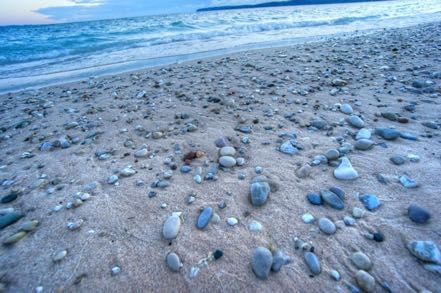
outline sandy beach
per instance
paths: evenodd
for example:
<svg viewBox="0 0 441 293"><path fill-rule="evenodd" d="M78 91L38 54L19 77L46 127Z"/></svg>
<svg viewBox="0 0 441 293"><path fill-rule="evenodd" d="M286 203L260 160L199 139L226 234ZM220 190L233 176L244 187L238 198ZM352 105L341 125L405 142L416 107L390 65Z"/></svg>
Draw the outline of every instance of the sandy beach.
<svg viewBox="0 0 441 293"><path fill-rule="evenodd" d="M441 248L440 186L441 162L441 22L400 29L389 29L373 34L286 47L250 51L112 76L93 78L84 81L0 96L0 223L0 292L361 292L441 292L441 257L434 247L431 260L416 257L408 247L411 241L432 241ZM283 256L281 271L267 273L266 280L257 277L253 256L257 247L264 247ZM164 239L165 221L176 211L181 222L174 239ZM268 199L259 207L251 198L250 191L256 183L270 188ZM337 208L324 199L332 186L345 193L337 196L344 208ZM334 173L346 158L353 164L346 174L358 174L349 181ZM203 229L196 227L202 208L214 209ZM304 259L306 252L313 252L320 264L319 274ZM180 263L175 273L165 261L170 252L176 253ZM352 259L355 252L362 252L371 264L365 268ZM321 204L312 204L306 194L316 193ZM415 215L408 212L410 204L420 206ZM226 158L218 165L221 148ZM359 276L360 268L373 278ZM360 199L371 194L367 204ZM378 200L381 205L367 209Z"/></svg>

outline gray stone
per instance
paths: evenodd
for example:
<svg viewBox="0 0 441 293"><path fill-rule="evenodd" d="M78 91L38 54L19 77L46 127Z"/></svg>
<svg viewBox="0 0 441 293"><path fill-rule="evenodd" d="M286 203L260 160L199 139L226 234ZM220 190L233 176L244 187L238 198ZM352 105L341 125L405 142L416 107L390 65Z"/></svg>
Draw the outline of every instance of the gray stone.
<svg viewBox="0 0 441 293"><path fill-rule="evenodd" d="M352 213L353 217L357 219L362 218L364 216L365 212L363 209L356 207L354 207Z"/></svg>
<svg viewBox="0 0 441 293"><path fill-rule="evenodd" d="M365 123L364 122L359 116L355 115L351 115L348 119L347 117L347 122L352 126L358 128L363 128Z"/></svg>
<svg viewBox="0 0 441 293"><path fill-rule="evenodd" d="M336 209L340 210L344 209L345 206L341 198L334 193L328 190L322 190L320 193L323 200L326 203L332 207Z"/></svg>
<svg viewBox="0 0 441 293"><path fill-rule="evenodd" d="M255 275L260 279L265 280L268 278L273 262L273 257L271 251L266 248L262 247L258 247L253 251L251 259L251 263L252 269Z"/></svg>
<svg viewBox="0 0 441 293"><path fill-rule="evenodd" d="M411 178L406 175L403 175L399 177L399 179L400 183L406 188L416 188L420 185L415 181L411 179Z"/></svg>
<svg viewBox="0 0 441 293"><path fill-rule="evenodd" d="M391 128L376 128L375 130L375 134L376 134L383 138L387 140L393 140L399 137L400 137L400 132L395 129Z"/></svg>
<svg viewBox="0 0 441 293"><path fill-rule="evenodd" d="M374 292L375 290L375 279L368 273L362 270L359 270L356 274L355 279L356 277L356 281L359 287L366 292Z"/></svg>
<svg viewBox="0 0 441 293"><path fill-rule="evenodd" d="M441 254L436 244L432 241L427 241L415 240L417 241L412 241L407 244L407 247L412 254L422 261L434 263L440 265L441 265Z"/></svg>
<svg viewBox="0 0 441 293"><path fill-rule="evenodd" d="M342 157L341 160L339 167L334 170L334 175L337 179L344 180L353 180L357 178L358 178L358 173L352 166L348 158L346 157Z"/></svg>
<svg viewBox="0 0 441 293"><path fill-rule="evenodd" d="M279 147L280 152L291 155L297 154L299 152L295 145L294 146L290 140L288 140L281 144L280 149Z"/></svg>
<svg viewBox="0 0 441 293"><path fill-rule="evenodd" d="M234 157L236 153L236 151L234 147L229 146L225 146L221 148L219 152L219 156L227 156Z"/></svg>
<svg viewBox="0 0 441 293"><path fill-rule="evenodd" d="M334 160L339 158L340 154L338 150L334 149L331 149L327 151L325 155L328 160Z"/></svg>
<svg viewBox="0 0 441 293"><path fill-rule="evenodd" d="M213 212L213 208L209 207L205 207L200 214L197 220L196 227L199 229L203 229L206 227L213 216L214 210Z"/></svg>
<svg viewBox="0 0 441 293"><path fill-rule="evenodd" d="M162 234L165 239L170 240L176 238L179 232L181 224L181 220L179 216L174 214L170 216L169 216L165 222L163 226Z"/></svg>
<svg viewBox="0 0 441 293"><path fill-rule="evenodd" d="M181 269L183 265L181 262L179 257L176 253L172 252L166 255L166 263L169 269L173 271L173 272L177 272Z"/></svg>
<svg viewBox="0 0 441 293"><path fill-rule="evenodd" d="M352 114L353 112L353 110L350 104L344 103L346 104L342 104L340 107L340 111L345 114Z"/></svg>
<svg viewBox="0 0 441 293"><path fill-rule="evenodd" d="M431 217L430 213L424 208L419 206L415 204L411 204L408 208L408 215L410 219L416 223L420 224L424 224L428 222Z"/></svg>
<svg viewBox="0 0 441 293"><path fill-rule="evenodd" d="M356 141L354 145L355 149L360 150L368 150L372 148L374 144L375 143L371 140L367 139L360 139Z"/></svg>
<svg viewBox="0 0 441 293"><path fill-rule="evenodd" d="M300 168L295 171L296 176L299 178L304 178L308 177L311 173L312 172L312 168L309 164L305 164Z"/></svg>
<svg viewBox="0 0 441 293"><path fill-rule="evenodd" d="M361 252L357 252L352 255L351 260L352 262L358 269L367 271L371 269L372 267L372 263L369 258L368 256Z"/></svg>
<svg viewBox="0 0 441 293"><path fill-rule="evenodd" d="M268 183L266 182L255 182L250 185L251 203L255 206L260 206L264 205L267 201L270 191L270 187Z"/></svg>
<svg viewBox="0 0 441 293"><path fill-rule="evenodd" d="M320 230L326 234L331 235L335 233L336 231L336 227L334 223L330 220L327 218L321 218L319 221L319 226Z"/></svg>
<svg viewBox="0 0 441 293"><path fill-rule="evenodd" d="M147 148L144 148L140 149L136 151L135 150L134 156L137 158L143 158L148 157L148 150Z"/></svg>
<svg viewBox="0 0 441 293"><path fill-rule="evenodd" d="M312 274L315 275L319 275L321 272L321 268L320 263L316 255L312 252L306 252L304 255L304 259Z"/></svg>
<svg viewBox="0 0 441 293"><path fill-rule="evenodd" d="M397 165L401 165L404 164L406 160L405 157L399 155L395 155L391 157L390 156L390 160L393 164Z"/></svg>
<svg viewBox="0 0 441 293"><path fill-rule="evenodd" d="M349 216L345 216L343 220L345 224L345 225L350 226L354 226L356 222L355 219Z"/></svg>
<svg viewBox="0 0 441 293"><path fill-rule="evenodd" d="M230 156L223 156L219 158L219 164L224 167L229 168L230 168L236 165L236 159Z"/></svg>
<svg viewBox="0 0 441 293"><path fill-rule="evenodd" d="M274 252L273 257L273 262L271 267L271 271L275 272L279 272L283 265L285 265L289 263L290 262L290 258L284 254L281 250L278 250Z"/></svg>
<svg viewBox="0 0 441 293"><path fill-rule="evenodd" d="M371 138L371 134L370 130L366 129L367 128L364 128L360 129L357 133L355 138L356 140L365 139L369 139Z"/></svg>

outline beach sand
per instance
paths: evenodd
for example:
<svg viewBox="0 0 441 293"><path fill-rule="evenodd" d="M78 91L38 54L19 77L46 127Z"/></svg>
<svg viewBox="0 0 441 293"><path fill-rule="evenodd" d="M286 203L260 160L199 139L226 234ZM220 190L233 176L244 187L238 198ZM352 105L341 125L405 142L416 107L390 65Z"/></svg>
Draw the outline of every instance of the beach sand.
<svg viewBox="0 0 441 293"><path fill-rule="evenodd" d="M374 264L368 272L376 279L375 292L417 292L424 289L441 293L441 276L425 269L406 247L409 240L431 240L441 246L440 189L441 159L440 117L441 77L441 22L408 28L392 29L368 35L286 47L251 51L113 76L94 78L84 81L0 96L0 180L2 197L18 189L18 199L0 205L3 214L9 206L26 214L19 221L0 230L0 240L4 241L29 220L38 220L39 225L13 245L0 247L0 291L13 292L122 292L350 292L350 286L357 286L355 275L358 270L350 260L354 252L363 251ZM354 135L359 130L345 122L349 116L338 110L338 104L348 103L363 120L366 128L391 127L417 135L417 141L400 138L390 141L372 134L373 148L366 151L352 150L347 155L360 177L350 181L337 180L333 174L338 161L307 167L304 174L297 169L313 162L315 156L355 142ZM227 137L246 163L227 170L219 170L216 181L193 181L195 168L217 162L219 149L214 142L221 137ZM259 246L280 249L292 260L277 273L271 273L266 281L257 279L250 265L253 250ZM346 191L345 208L337 211L328 205L314 206L307 201L306 194L337 186ZM256 207L250 203L250 184L257 166L262 167L272 189L265 206ZM303 258L303 250L295 248L294 237L310 242L321 264L322 273L313 278ZM177 238L170 243L162 237L163 223L174 212L181 212L183 221ZM433 217L425 224L416 224L408 218L407 209L410 203L416 203L429 211ZM199 231L195 225L201 208L211 206L221 220ZM295 131L299 152L291 156L277 150L286 139L278 135ZM89 199L76 208L67 209L66 205L91 182L99 182ZM381 207L370 213L357 198L363 194L374 194L381 200ZM203 266L193 279L189 275L192 267L216 250L222 250L224 256ZM183 155L190 151L202 151L204 155L191 161L192 173L180 173ZM330 236L319 231L317 219L327 217L338 224L337 232ZM173 165L177 167L166 188L152 188L151 184ZM179 272L171 272L164 259L172 251L178 254L183 264ZM343 217L351 215L354 207L365 209L365 215L352 226L341 225ZM131 164L136 173L130 177L119 176L118 185L107 183L107 178ZM404 174L418 183L418 188L405 188L397 179ZM393 165L389 159L393 154L406 157L404 165ZM383 243L368 239L368 235L381 231L385 236ZM134 153L144 145L148 147L148 157L135 158ZM314 224L304 224L301 216L309 211L315 218ZM262 232L251 231L249 225L254 220L262 224ZM70 230L67 223L83 220L80 229ZM326 121L324 129L312 128L311 121ZM330 278L330 270L337 270L341 276L340 282ZM63 259L53 262L54 255L63 250L68 252ZM230 227L225 220L230 217L237 218L238 224ZM242 126L252 126L251 134L237 131ZM196 201L188 205L188 198L192 193ZM227 204L223 210L217 206L222 200ZM398 122L383 117L400 117ZM117 265L121 272L111 273ZM56 147L60 141L65 148Z"/></svg>

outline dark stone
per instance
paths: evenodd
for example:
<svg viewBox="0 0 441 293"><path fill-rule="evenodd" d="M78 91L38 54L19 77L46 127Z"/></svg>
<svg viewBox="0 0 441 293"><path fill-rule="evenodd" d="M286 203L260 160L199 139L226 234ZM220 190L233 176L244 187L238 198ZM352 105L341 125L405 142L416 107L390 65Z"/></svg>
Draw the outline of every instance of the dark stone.
<svg viewBox="0 0 441 293"><path fill-rule="evenodd" d="M317 193L313 192L309 192L307 195L307 198L310 203L314 205L322 205L322 200L321 196Z"/></svg>
<svg viewBox="0 0 441 293"><path fill-rule="evenodd" d="M397 165L401 165L405 163L405 158L402 156L399 155L395 155L391 157L390 160L393 164Z"/></svg>
<svg viewBox="0 0 441 293"><path fill-rule="evenodd" d="M0 229L2 229L14 223L23 217L24 217L24 214L20 212L15 211L13 212L2 215L0 215Z"/></svg>
<svg viewBox="0 0 441 293"><path fill-rule="evenodd" d="M379 208L381 204L377 196L373 195L366 194L359 197L360 201L362 202L366 209L370 210L368 211L373 211Z"/></svg>
<svg viewBox="0 0 441 293"><path fill-rule="evenodd" d="M338 187L332 187L328 190L330 191L337 195L341 200L344 200L345 198L345 191L342 189Z"/></svg>
<svg viewBox="0 0 441 293"><path fill-rule="evenodd" d="M321 193L322 198L324 202L325 202L332 207L336 209L341 210L345 207L343 202L341 198L334 193L328 190L322 190Z"/></svg>
<svg viewBox="0 0 441 293"><path fill-rule="evenodd" d="M377 232L373 233L373 240L377 242L383 242L385 238L383 233L381 232Z"/></svg>
<svg viewBox="0 0 441 293"><path fill-rule="evenodd" d="M221 258L224 254L223 251L219 250L216 250L213 254L214 259L217 260Z"/></svg>
<svg viewBox="0 0 441 293"><path fill-rule="evenodd" d="M391 128L376 128L375 131L376 134L387 140L393 140L399 137L400 137L400 133L398 130Z"/></svg>
<svg viewBox="0 0 441 293"><path fill-rule="evenodd" d="M408 208L408 215L410 219L416 223L421 224L427 223L428 221L431 217L430 213L425 209L415 204L411 204Z"/></svg>
<svg viewBox="0 0 441 293"><path fill-rule="evenodd" d="M14 201L17 197L18 195L15 193L11 193L7 195L2 197L0 201L0 202L4 204L7 203Z"/></svg>
<svg viewBox="0 0 441 293"><path fill-rule="evenodd" d="M213 208L209 207L207 207L203 209L199 216L197 221L196 226L199 229L203 229L207 226L213 215Z"/></svg>

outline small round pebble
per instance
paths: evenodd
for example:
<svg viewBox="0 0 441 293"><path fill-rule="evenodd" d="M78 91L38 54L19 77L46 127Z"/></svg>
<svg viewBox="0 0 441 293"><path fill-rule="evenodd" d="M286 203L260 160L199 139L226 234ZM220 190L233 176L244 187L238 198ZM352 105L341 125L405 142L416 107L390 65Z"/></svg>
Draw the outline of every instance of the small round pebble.
<svg viewBox="0 0 441 293"><path fill-rule="evenodd" d="M238 220L234 217L231 217L227 219L227 221L228 225L233 226L237 225L238 224Z"/></svg>
<svg viewBox="0 0 441 293"><path fill-rule="evenodd" d="M374 292L375 290L375 279L370 274L365 271L361 270L359 270L356 274L355 278L359 287L366 292Z"/></svg>
<svg viewBox="0 0 441 293"><path fill-rule="evenodd" d="M320 230L326 234L331 235L335 233L336 231L336 227L334 223L330 220L327 218L321 218L319 221L319 226Z"/></svg>
<svg viewBox="0 0 441 293"><path fill-rule="evenodd" d="M358 269L367 271L371 269L372 267L372 263L367 255L359 251L359 252L354 253L351 258L352 263L353 263Z"/></svg>
<svg viewBox="0 0 441 293"><path fill-rule="evenodd" d="M182 267L183 266L178 255L176 253L172 252L166 255L166 263L168 267L168 268L174 272L178 272Z"/></svg>

